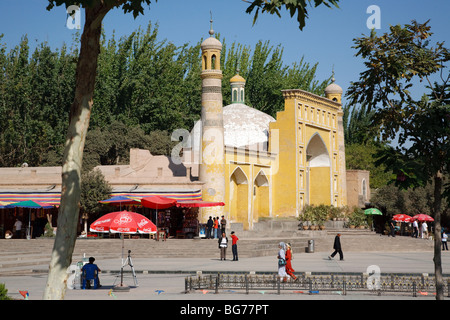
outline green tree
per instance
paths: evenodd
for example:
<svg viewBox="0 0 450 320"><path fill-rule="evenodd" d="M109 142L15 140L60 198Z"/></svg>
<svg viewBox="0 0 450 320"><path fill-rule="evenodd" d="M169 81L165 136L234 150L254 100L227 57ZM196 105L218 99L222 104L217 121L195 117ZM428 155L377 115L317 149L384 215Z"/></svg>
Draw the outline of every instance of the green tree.
<svg viewBox="0 0 450 320"><path fill-rule="evenodd" d="M377 158L375 157L386 147L373 143L362 144L354 143L352 144L346 144L345 150L346 158L346 168L352 170L365 170L370 171L370 187L377 189L387 184L392 179L393 175L392 171L384 163L376 163Z"/></svg>
<svg viewBox="0 0 450 320"><path fill-rule="evenodd" d="M353 103L365 103L370 109L376 110L374 123L380 127L383 138L393 140L398 133L398 147L392 147L380 153L379 163L383 163L397 175L396 184L404 188L422 186L434 182L434 198L432 207L435 223L434 244L434 259L437 294L436 299L443 299L443 284L441 260L441 226L442 198L450 194L448 185L446 191L443 185L443 175L448 174L450 167L450 94L449 89L450 77L443 74L445 64L450 60L450 53L443 43L430 44L431 29L427 22L422 24L413 21L403 27L399 25L390 27L390 32L377 37L375 30L371 32L370 36L354 39L357 55L362 57L367 70L360 74L360 80L352 84L347 93ZM416 79L428 82L431 98L424 96L419 102L413 99L409 90ZM441 84L431 84L431 76L440 72Z"/></svg>
<svg viewBox="0 0 450 320"><path fill-rule="evenodd" d="M80 204L80 210L82 214L83 219L86 220L97 217L97 215L105 209L105 206L99 203L99 201L109 198L111 194L112 190L111 186L109 185L101 171L97 169L95 169L88 172L84 172L82 175L81 191Z"/></svg>

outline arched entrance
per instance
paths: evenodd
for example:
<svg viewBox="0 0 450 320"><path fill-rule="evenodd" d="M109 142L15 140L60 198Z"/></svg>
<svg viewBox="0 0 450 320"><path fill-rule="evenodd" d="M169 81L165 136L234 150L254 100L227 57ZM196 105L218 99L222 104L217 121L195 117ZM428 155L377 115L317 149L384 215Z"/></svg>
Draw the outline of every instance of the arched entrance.
<svg viewBox="0 0 450 320"><path fill-rule="evenodd" d="M253 192L253 218L256 219L262 217L269 217L270 215L269 189L269 183L268 179L263 170L261 170L257 175L254 181Z"/></svg>
<svg viewBox="0 0 450 320"><path fill-rule="evenodd" d="M248 206L249 193L248 186L249 186L247 177L240 167L237 167L232 174L230 178L230 210L231 220L239 222L243 224L244 230L249 230L249 204Z"/></svg>
<svg viewBox="0 0 450 320"><path fill-rule="evenodd" d="M307 200L310 205L315 205L324 204L328 205L332 204L331 189L331 163L329 154L326 146L321 137L318 133L315 133L310 140L306 149L307 157L307 175L306 179L307 183Z"/></svg>

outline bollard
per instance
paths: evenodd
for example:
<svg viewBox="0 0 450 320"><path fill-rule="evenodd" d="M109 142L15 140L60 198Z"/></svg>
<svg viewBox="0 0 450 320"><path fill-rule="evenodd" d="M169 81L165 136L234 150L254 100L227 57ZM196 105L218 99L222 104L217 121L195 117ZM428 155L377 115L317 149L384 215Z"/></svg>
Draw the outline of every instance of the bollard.
<svg viewBox="0 0 450 320"><path fill-rule="evenodd" d="M312 239L308 240L308 244L307 251L309 253L314 253L314 241L315 240Z"/></svg>

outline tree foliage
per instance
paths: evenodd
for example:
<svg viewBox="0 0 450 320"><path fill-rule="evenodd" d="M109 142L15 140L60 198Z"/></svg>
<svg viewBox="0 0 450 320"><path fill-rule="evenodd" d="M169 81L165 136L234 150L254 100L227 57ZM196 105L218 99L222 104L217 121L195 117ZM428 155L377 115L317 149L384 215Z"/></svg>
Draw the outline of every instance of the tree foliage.
<svg viewBox="0 0 450 320"><path fill-rule="evenodd" d="M108 184L100 170L96 169L88 172L84 172L82 176L81 191L80 208L81 212L86 216L94 216L106 207L100 204L99 201L109 198L111 194L112 190L111 186Z"/></svg>
<svg viewBox="0 0 450 320"><path fill-rule="evenodd" d="M297 21L301 30L305 27L305 22L308 17L308 12L307 8L308 4L312 2L311 0L288 0L290 1L282 0L243 0L251 5L247 8L246 12L250 14L254 11L254 18L253 23L255 23L259 16L259 12L264 13L276 14L277 16L282 17L280 12L283 7L288 11L291 17L297 16ZM339 0L314 0L314 6L316 7L322 4L328 7L334 6L338 8L338 4Z"/></svg>
<svg viewBox="0 0 450 320"><path fill-rule="evenodd" d="M434 197L431 211L434 216L434 258L436 279L437 299L443 299L443 284L441 260L441 228L442 198L450 195L450 184L443 185L443 178L449 174L450 166L450 74L444 77L444 69L450 58L450 52L441 41L430 45L431 29L428 21L422 24L412 20L412 24L391 26L390 32L379 36L373 30L370 36L354 39L357 55L365 59L366 70L360 74L360 80L352 84L347 93L353 103L366 104L370 110L375 110L374 123L380 130L384 139L394 138L398 133L398 146L382 150L378 156L378 161L397 174L396 185L404 188L424 186L433 182L433 193ZM416 79L428 82L429 97L425 96L419 101L414 100L409 90ZM439 73L442 82L431 84L431 76Z"/></svg>

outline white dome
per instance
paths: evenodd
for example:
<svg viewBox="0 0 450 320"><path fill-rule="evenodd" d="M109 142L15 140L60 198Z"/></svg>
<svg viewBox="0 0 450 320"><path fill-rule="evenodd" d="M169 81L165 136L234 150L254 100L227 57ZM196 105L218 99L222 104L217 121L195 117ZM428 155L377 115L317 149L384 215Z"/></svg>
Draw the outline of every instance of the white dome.
<svg viewBox="0 0 450 320"><path fill-rule="evenodd" d="M234 103L223 108L224 138L225 146L238 147L256 147L259 143L267 152L267 146L269 135L269 123L275 121L275 119L269 115L256 109L240 103ZM260 146L258 150L262 150Z"/></svg>
<svg viewBox="0 0 450 320"><path fill-rule="evenodd" d="M234 147L249 147L257 150L268 151L269 123L276 121L273 117L258 110L240 103L234 103L223 108L224 142L225 146ZM196 152L201 148L201 122L200 120L195 123L191 133L191 138L189 146Z"/></svg>

